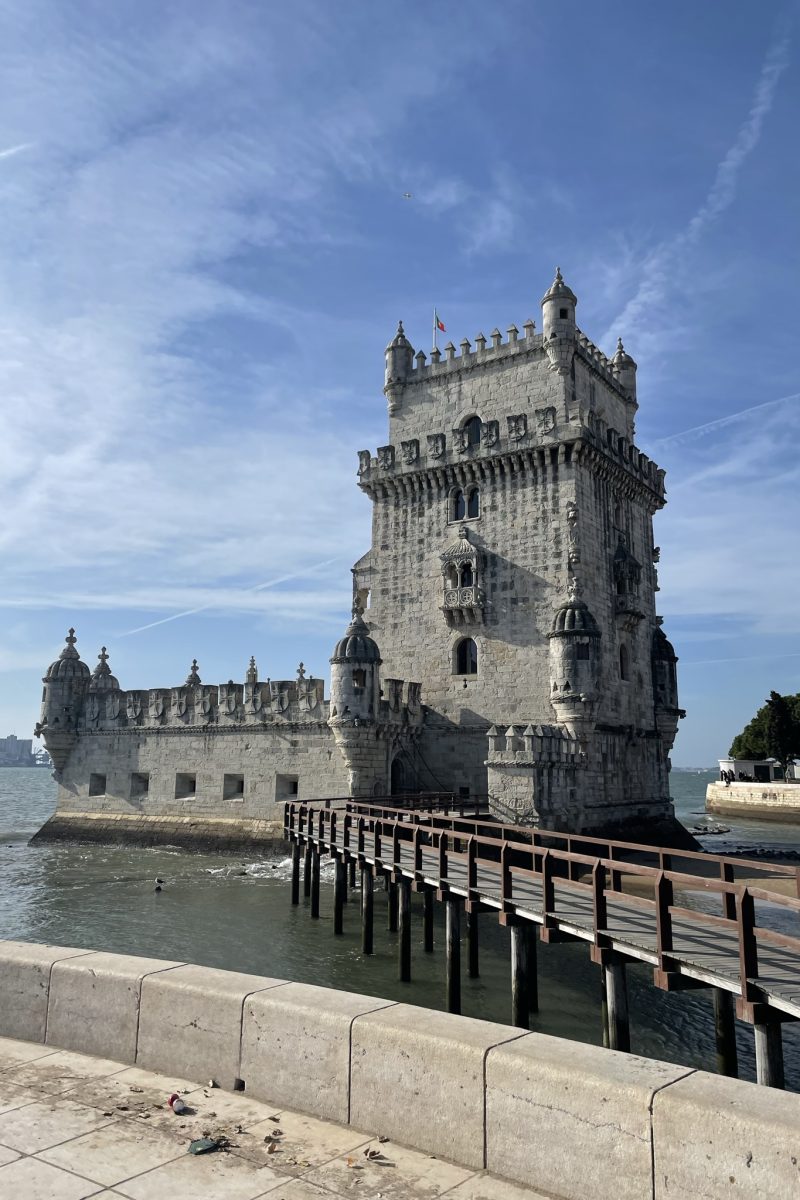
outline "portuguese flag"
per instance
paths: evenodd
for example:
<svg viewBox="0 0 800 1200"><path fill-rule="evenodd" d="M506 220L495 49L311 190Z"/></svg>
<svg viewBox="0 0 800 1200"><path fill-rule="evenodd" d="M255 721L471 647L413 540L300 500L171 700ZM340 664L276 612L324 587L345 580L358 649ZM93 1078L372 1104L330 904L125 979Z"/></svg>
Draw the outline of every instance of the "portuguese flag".
<svg viewBox="0 0 800 1200"><path fill-rule="evenodd" d="M435 309L434 312L434 320L435 328L439 331L446 332L446 328L444 324L439 317Z"/></svg>

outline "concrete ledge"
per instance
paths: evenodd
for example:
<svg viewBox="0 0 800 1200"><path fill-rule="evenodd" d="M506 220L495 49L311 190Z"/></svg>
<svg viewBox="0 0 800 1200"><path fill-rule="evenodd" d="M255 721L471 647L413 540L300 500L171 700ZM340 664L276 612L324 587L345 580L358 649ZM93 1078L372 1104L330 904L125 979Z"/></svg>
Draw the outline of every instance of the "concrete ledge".
<svg viewBox="0 0 800 1200"><path fill-rule="evenodd" d="M655 1095L653 1106L655 1200L732 1200L795 1200L800 1194L800 1096L698 1071Z"/></svg>
<svg viewBox="0 0 800 1200"><path fill-rule="evenodd" d="M212 1078L222 1087L233 1090L240 1078L240 1052L243 1006L246 998L267 989L284 986L286 981L192 965L183 965L160 973L146 976L142 984L136 1065L153 1071L177 1075L204 1082Z"/></svg>
<svg viewBox="0 0 800 1200"><path fill-rule="evenodd" d="M31 839L31 843L67 841L65 842L138 845L144 846L171 845L185 848L236 851L268 850L275 853L285 853L290 845L284 839L282 822L243 818L209 818L197 815L161 817L138 813L113 814L80 811L70 812L61 810L55 813Z"/></svg>
<svg viewBox="0 0 800 1200"><path fill-rule="evenodd" d="M55 1046L133 1064L136 1058L142 980L151 973L170 969L180 965L174 962L104 953L90 953L55 963L51 974L46 1041Z"/></svg>
<svg viewBox="0 0 800 1200"><path fill-rule="evenodd" d="M351 1124L478 1169L484 1167L484 1062L491 1048L519 1037L521 1032L511 1027L400 1004L385 1010L356 1019L353 1026L351 1068Z"/></svg>
<svg viewBox="0 0 800 1200"><path fill-rule="evenodd" d="M206 1083L210 1077L232 1090L241 1080L252 1097L338 1121L474 1169L487 1168L523 1186L573 1200L794 1200L800 1193L800 1096L583 1044L360 995L202 967L68 948L0 941L0 1036L136 1063L164 1075Z"/></svg>
<svg viewBox="0 0 800 1200"><path fill-rule="evenodd" d="M55 963L62 960L90 954L88 950L75 949L17 942L0 942L0 1036L45 1043L51 971Z"/></svg>
<svg viewBox="0 0 800 1200"><path fill-rule="evenodd" d="M655 1091L685 1076L690 1069L539 1034L527 1034L509 1045L490 1050L486 1066L486 1119L487 1169L515 1180L556 1192L567 1200L638 1200L652 1195L652 1160L650 1106Z"/></svg>
<svg viewBox="0 0 800 1200"><path fill-rule="evenodd" d="M245 1003L242 1031L241 1071L248 1094L325 1118L347 1124L350 1116L350 1073L351 1029L355 1020L367 1013L391 1007L390 1001L298 983L292 983L279 989L250 996Z"/></svg>

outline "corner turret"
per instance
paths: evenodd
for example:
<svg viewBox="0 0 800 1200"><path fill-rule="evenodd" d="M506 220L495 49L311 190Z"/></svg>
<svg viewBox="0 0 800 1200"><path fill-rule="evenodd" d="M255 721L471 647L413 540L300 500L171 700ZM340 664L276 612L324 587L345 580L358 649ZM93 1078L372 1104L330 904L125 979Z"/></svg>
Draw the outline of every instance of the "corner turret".
<svg viewBox="0 0 800 1200"><path fill-rule="evenodd" d="M616 351L611 363L612 370L620 385L627 393L631 401L636 402L636 379L637 365L633 358L625 350L621 338L618 338Z"/></svg>
<svg viewBox="0 0 800 1200"><path fill-rule="evenodd" d="M380 670L381 658L377 644L370 636L360 608L356 603L353 608L351 621L343 638L339 640L330 661L332 667L331 678L331 718L341 721L369 722L377 719L380 697Z"/></svg>
<svg viewBox="0 0 800 1200"><path fill-rule="evenodd" d="M406 337L401 319L398 324L397 332L385 350L385 380L384 393L387 398L390 416L394 414L399 407L404 386L413 369L414 349Z"/></svg>
<svg viewBox="0 0 800 1200"><path fill-rule="evenodd" d="M578 738L583 736L592 729L598 693L601 664L600 649L601 630L585 602L580 597L581 588L576 578L572 577L569 584L568 599L557 609L548 638L550 642L550 700L559 722L565 724Z"/></svg>
<svg viewBox="0 0 800 1200"><path fill-rule="evenodd" d="M58 659L51 663L43 680L44 685L40 718L34 730L36 737L42 736L56 770L62 770L76 740L76 727L90 682L90 669L81 659L75 647L76 640L74 628L70 628L63 648Z"/></svg>
<svg viewBox="0 0 800 1200"><path fill-rule="evenodd" d="M570 369L574 352L576 329L576 318L575 313L577 298L564 281L559 267L554 280L541 302L543 318L543 344L550 361L550 370L556 371L560 374L567 374Z"/></svg>

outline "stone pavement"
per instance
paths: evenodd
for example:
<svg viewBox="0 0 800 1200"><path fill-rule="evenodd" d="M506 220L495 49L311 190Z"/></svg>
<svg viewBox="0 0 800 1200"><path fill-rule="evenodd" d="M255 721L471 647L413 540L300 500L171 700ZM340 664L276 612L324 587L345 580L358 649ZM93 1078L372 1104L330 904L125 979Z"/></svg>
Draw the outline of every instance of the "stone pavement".
<svg viewBox="0 0 800 1200"><path fill-rule="evenodd" d="M248 1097L37 1044L0 1038L0 1196L25 1200L82 1200L86 1197L125 1197L137 1200L251 1200L267 1195L279 1200L357 1200L368 1197L383 1200L542 1200L542 1195L481 1172L475 1172L346 1127L252 1101ZM206 1135L229 1139L229 1148L197 1157L188 1153L189 1142ZM167 1105L168 1096L177 1091L185 1097L188 1112L177 1117Z"/></svg>

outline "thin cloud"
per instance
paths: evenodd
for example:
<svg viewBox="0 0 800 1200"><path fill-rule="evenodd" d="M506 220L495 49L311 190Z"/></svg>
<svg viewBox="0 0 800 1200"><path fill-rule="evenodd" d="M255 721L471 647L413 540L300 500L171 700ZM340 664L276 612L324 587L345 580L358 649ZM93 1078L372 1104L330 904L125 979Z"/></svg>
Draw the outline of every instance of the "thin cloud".
<svg viewBox="0 0 800 1200"><path fill-rule="evenodd" d="M746 408L721 418L693 427L654 441L650 444L656 446L662 446L690 441L725 428L756 413L800 399L800 391L783 397Z"/></svg>
<svg viewBox="0 0 800 1200"><path fill-rule="evenodd" d="M313 574L324 567L336 562L338 558L330 558L302 570L286 574L244 590L244 594L256 594L286 582ZM212 602L165 617L119 634L118 637L128 637L170 622L201 613L217 606Z"/></svg>

